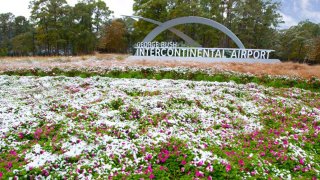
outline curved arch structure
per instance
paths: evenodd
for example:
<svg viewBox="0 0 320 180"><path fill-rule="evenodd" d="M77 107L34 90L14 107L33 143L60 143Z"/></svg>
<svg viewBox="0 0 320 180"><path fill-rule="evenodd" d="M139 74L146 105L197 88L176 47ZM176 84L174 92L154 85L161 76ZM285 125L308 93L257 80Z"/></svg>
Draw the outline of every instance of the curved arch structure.
<svg viewBox="0 0 320 180"><path fill-rule="evenodd" d="M190 37L182 32L174 28L170 28L167 30L169 30L181 38L189 45L195 47L202 47L202 46ZM125 17L129 17L133 19L135 18L144 20L145 21L158 25L160 25L160 27L163 23L152 19L146 18L139 16L127 16Z"/></svg>
<svg viewBox="0 0 320 180"><path fill-rule="evenodd" d="M226 27L219 23L210 19L199 17L193 16L190 16L186 17L182 17L171 20L168 21L162 24L153 30L147 35L143 41L144 42L151 42L157 36L164 31L178 25L185 24L189 24L194 23L207 25L219 30L226 34L229 37L234 41L239 48L244 49L245 49L245 47L238 37L230 30Z"/></svg>

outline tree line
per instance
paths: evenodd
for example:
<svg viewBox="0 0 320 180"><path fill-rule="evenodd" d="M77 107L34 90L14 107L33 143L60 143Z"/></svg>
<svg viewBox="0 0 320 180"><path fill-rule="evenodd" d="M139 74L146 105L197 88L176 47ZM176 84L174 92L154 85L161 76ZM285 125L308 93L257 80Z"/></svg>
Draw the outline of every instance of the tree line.
<svg viewBox="0 0 320 180"><path fill-rule="evenodd" d="M82 54L92 53L96 48L98 39L101 35L102 29L110 20L111 12L104 1L100 0L86 0L80 1L73 7L67 4L66 0L31 0L29 6L31 13L30 20L22 16L15 17L12 13L8 13L0 14L0 55L59 55Z"/></svg>
<svg viewBox="0 0 320 180"><path fill-rule="evenodd" d="M103 0L81 0L74 6L69 6L65 0L32 0L30 3L31 17L28 19L22 16L15 17L10 13L0 14L0 55L54 55L87 54L97 51L112 53L125 53L132 52L132 48L135 42L141 41L156 25L143 21L136 21L129 18L111 19L111 12ZM282 1L270 0L248 0L244 1L232 0L134 0L133 9L136 15L164 22L171 19L184 16L199 16L212 19L226 26L237 35L247 48L272 49L276 50L274 57L283 60L291 60L309 63L320 63L320 25L307 20L301 22L297 25L284 30L278 30L282 22L282 18L279 12ZM188 24L175 27L190 36L204 47L237 47L226 35L219 31L200 24ZM156 40L161 41L174 41L183 43L181 39L168 30L159 35Z"/></svg>

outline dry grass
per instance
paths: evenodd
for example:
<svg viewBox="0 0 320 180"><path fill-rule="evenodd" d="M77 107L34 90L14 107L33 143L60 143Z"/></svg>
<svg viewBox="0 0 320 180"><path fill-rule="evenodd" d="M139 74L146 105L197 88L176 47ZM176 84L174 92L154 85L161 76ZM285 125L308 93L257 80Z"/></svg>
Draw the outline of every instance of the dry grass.
<svg viewBox="0 0 320 180"><path fill-rule="evenodd" d="M114 66L141 66L152 67L156 66L165 67L187 67L204 69L223 70L234 71L244 73L250 73L258 76L267 75L282 75L294 77L300 77L308 79L312 77L320 78L320 65L315 66L311 66L304 64L291 63L269 64L261 64L257 63L253 64L243 63L212 63L192 62L170 61L150 61L142 60L132 61L125 59L129 56L118 54L95 54L95 55L68 57L8 57L0 59L0 71L4 71L25 68L32 68L37 67L44 68L61 67L59 68L70 67L80 68L101 67L99 68Z"/></svg>
<svg viewBox="0 0 320 180"><path fill-rule="evenodd" d="M320 65L314 66L289 62L284 63L272 64L252 63L254 64L246 63L212 63L190 62L184 62L172 61L174 62L166 61L163 62L159 61L150 61L142 60L140 61L136 61L135 64L143 66L150 66L150 67L154 66L175 67L179 66L180 67L189 67L205 69L213 69L233 71L244 73L250 73L258 76L267 75L282 75L294 77L300 77L308 79L314 77L320 78Z"/></svg>

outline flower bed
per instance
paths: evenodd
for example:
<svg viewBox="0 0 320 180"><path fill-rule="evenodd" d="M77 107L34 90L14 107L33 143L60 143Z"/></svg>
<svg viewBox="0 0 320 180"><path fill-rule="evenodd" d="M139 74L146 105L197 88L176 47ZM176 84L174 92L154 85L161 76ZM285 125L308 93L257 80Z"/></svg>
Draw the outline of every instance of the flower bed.
<svg viewBox="0 0 320 180"><path fill-rule="evenodd" d="M36 76L56 76L79 77L86 78L88 77L99 76L117 78L125 78L148 79L155 79L157 80L166 79L203 81L218 82L227 82L232 81L241 84L245 84L253 82L264 86L280 88L287 88L294 87L312 91L320 92L320 80L315 77L307 79L297 77L279 76L271 76L267 75L261 76L255 76L249 73L242 73L217 69L205 69L193 68L177 67L173 68L157 67L133 66L122 66L114 65L116 66L104 67L67 67L33 68L29 69L25 68L9 70L4 71L0 71L0 75Z"/></svg>
<svg viewBox="0 0 320 180"><path fill-rule="evenodd" d="M320 124L320 93L296 88L285 89L266 87L252 83L244 84L237 84L233 82L218 82L175 80L115 79L104 77L81 78L77 77L22 77L1 75L0 82L0 178L16 177L42 178L95 179L108 177L114 179L130 178L161 179L175 179L179 178L190 179L218 179L277 178L288 179L315 178L320 176L319 138Z"/></svg>

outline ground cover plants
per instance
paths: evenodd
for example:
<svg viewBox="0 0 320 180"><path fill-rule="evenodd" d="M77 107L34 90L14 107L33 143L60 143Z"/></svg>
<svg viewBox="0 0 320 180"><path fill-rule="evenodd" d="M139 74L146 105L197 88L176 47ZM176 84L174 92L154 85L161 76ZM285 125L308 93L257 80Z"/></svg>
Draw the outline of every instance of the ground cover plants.
<svg viewBox="0 0 320 180"><path fill-rule="evenodd" d="M320 80L315 77L309 79L305 79L296 77L278 76L271 76L267 75L261 76L257 76L246 73L240 73L232 71L226 71L206 69L191 68L177 67L173 68L153 67L149 67L137 66L133 67L123 66L113 66L115 67L101 68L97 67L91 68L76 68L72 67L68 68L39 68L12 70L7 70L3 72L0 72L0 74L24 76L56 76L79 77L85 78L89 77L98 76L116 78L125 78L148 79L154 79L158 80L165 79L173 79L178 80L178 79L198 81L225 82L233 81L239 84L244 84L252 82L262 85L279 88L286 88L295 87L313 91L320 91Z"/></svg>
<svg viewBox="0 0 320 180"><path fill-rule="evenodd" d="M64 71L60 69L48 70L16 71L8 72L0 76L0 178L18 177L22 179L30 178L67 179L151 179L316 179L320 176L319 138L320 124L320 95L316 79L308 81L283 77L264 77L272 80L277 79L282 82L293 82L293 85L268 85L270 82L251 75L219 74L221 80L209 72L180 69L169 70L139 69L134 71L126 69L109 71L108 77L104 77L93 71L75 71L73 75L67 74L73 71ZM180 80L180 72L191 79L200 81ZM303 81L306 85L299 87Z"/></svg>

